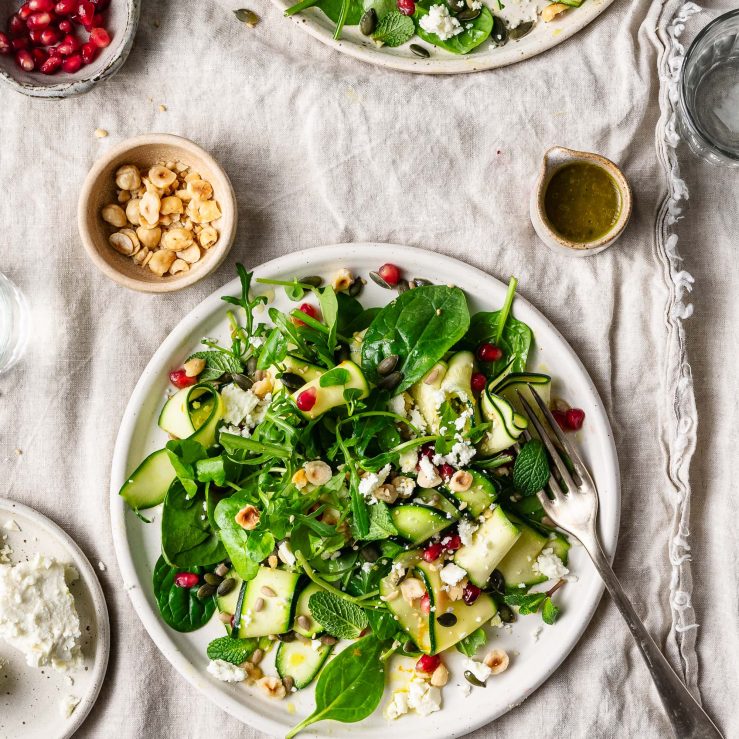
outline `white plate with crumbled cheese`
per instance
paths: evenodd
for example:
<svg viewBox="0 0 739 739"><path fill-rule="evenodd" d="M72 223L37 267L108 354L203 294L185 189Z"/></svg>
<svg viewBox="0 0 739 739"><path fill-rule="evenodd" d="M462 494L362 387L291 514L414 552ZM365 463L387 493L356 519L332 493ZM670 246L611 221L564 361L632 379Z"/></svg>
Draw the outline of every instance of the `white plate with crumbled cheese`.
<svg viewBox="0 0 739 739"><path fill-rule="evenodd" d="M21 737L25 739L65 739L72 736L81 725L94 704L105 676L109 653L109 626L107 609L100 584L91 565L74 541L58 526L36 511L11 500L0 498L0 737Z"/></svg>
<svg viewBox="0 0 739 739"><path fill-rule="evenodd" d="M142 373L124 415L115 448L111 477L111 512L113 536L124 587L153 642L184 679L226 711L252 727L273 736L282 736L313 711L315 700L313 685L278 701L222 665L212 665L206 655L207 644L225 632L217 615L197 631L180 634L163 623L151 585L153 568L161 552L161 507L146 510L153 523L144 525L118 494L122 485L145 456L163 446L167 437L156 424L168 388L167 375L197 349L203 336L229 342L229 328L221 295L234 295L240 290L237 280L221 288L187 315L166 339ZM373 715L356 724L317 723L300 737L382 737L403 735L435 739L460 736L490 723L526 699L557 670L584 632L602 596L603 585L582 547L572 546L568 568L573 575L558 593L561 615L553 627L542 628L540 616L521 616L514 625L487 625L488 647L505 653L507 668L489 680L487 689L473 688L463 675L466 670L487 677L490 670L478 660L472 663L454 649L444 656L450 679L440 691L414 681L414 659L393 656L382 701ZM600 530L605 549L612 554L616 545L620 505L619 475L613 436L601 400L581 361L552 324L521 296L515 304L516 316L533 328L537 345L529 364L532 371L546 372L557 379L556 396L575 400L584 409L589 423L574 437L597 482L600 493ZM385 262L396 264L409 276L456 285L464 290L472 310L497 310L506 298L506 285L487 274L450 257L410 247L375 243L335 245L299 251L254 268L255 277L289 280L302 275L319 275L328 283L344 267L365 278ZM365 307L384 306L393 296L369 279L360 297ZM254 292L266 295L270 306L285 311L290 305L283 291L261 286ZM266 676L274 676L273 649L261 664ZM539 563L552 576L560 576L557 560Z"/></svg>

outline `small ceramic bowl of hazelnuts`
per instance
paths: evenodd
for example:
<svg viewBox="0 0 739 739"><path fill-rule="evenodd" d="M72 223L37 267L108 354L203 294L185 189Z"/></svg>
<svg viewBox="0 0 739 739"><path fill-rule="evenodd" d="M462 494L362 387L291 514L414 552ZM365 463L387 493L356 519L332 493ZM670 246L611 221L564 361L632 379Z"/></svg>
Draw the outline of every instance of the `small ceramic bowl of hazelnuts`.
<svg viewBox="0 0 739 739"><path fill-rule="evenodd" d="M212 156L189 139L167 134L151 134L130 139L109 150L94 164L83 185L78 204L78 225L83 245L92 262L109 278L130 289L155 293L169 292L189 286L217 269L232 246L237 227L237 210L235 194L227 174Z"/></svg>

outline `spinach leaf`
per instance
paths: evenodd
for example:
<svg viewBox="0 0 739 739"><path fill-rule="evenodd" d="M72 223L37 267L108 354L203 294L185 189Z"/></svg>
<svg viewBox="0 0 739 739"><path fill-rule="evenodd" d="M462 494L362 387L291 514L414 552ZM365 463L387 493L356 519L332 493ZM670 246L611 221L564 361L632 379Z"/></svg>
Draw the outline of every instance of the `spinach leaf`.
<svg viewBox="0 0 739 739"><path fill-rule="evenodd" d="M222 351L213 350L211 351L202 351L196 352L188 357L188 361L194 358L198 358L203 359L206 363L206 367L198 377L198 382L205 382L218 379L225 373L230 372L239 373L243 372L243 366L241 361L232 354Z"/></svg>
<svg viewBox="0 0 739 739"><path fill-rule="evenodd" d="M328 286L319 291L319 301L323 320L329 329L327 343L329 351L334 351L336 347L337 327L339 308L338 300L336 294L331 286Z"/></svg>
<svg viewBox="0 0 739 739"><path fill-rule="evenodd" d="M362 631L368 624L367 617L363 609L347 600L328 592L317 592L309 597L309 608L314 619L332 635L344 639L355 639L359 637Z"/></svg>
<svg viewBox="0 0 739 739"><path fill-rule="evenodd" d="M384 502L378 501L376 504L369 507L369 516L370 520L369 533L361 539L368 541L382 540L398 534L388 507Z"/></svg>
<svg viewBox="0 0 739 739"><path fill-rule="evenodd" d="M153 588L162 619L173 629L180 632L189 632L199 629L209 621L216 607L215 597L211 597L200 600L197 596L198 584L192 588L177 587L174 582L175 576L180 570L170 566L161 555L155 566L153 574ZM198 567L188 568L187 570L201 576L207 569Z"/></svg>
<svg viewBox="0 0 739 739"><path fill-rule="evenodd" d="M217 563L225 559L226 553L218 535L213 529L207 514L207 503L204 493L200 492L193 496L189 496L179 480L175 480L170 487L163 505L161 530L162 536L162 552L165 559L171 566L189 570L193 566L205 566Z"/></svg>
<svg viewBox="0 0 739 739"><path fill-rule="evenodd" d="M467 657L473 657L479 648L485 645L487 641L487 636L483 628L481 626L456 644L456 649Z"/></svg>
<svg viewBox="0 0 739 739"><path fill-rule="evenodd" d="M225 636L213 640L209 644L206 651L209 659L214 660L222 660L235 665L240 665L246 661L254 652L258 647L259 643L259 639L255 638L234 638L229 636Z"/></svg>
<svg viewBox="0 0 739 739"><path fill-rule="evenodd" d="M387 641L395 638L397 634L402 633L402 631L394 616L386 609L376 609L366 609L367 618L372 631L376 638L382 641Z"/></svg>
<svg viewBox="0 0 739 739"><path fill-rule="evenodd" d="M191 439L171 440L166 444L167 454L178 479L189 497L194 496L198 490L194 466L196 462L207 457L207 453L204 447L198 442Z"/></svg>
<svg viewBox="0 0 739 739"><path fill-rule="evenodd" d="M342 7L345 0L301 0L285 10L285 15L290 16L300 12L310 7L317 7L321 9L330 20L337 24L342 14ZM363 6L361 0L349 0L348 11L343 25L358 25L363 13Z"/></svg>
<svg viewBox="0 0 739 739"><path fill-rule="evenodd" d="M353 319L348 325L343 328L340 328L341 333L345 335L351 335L358 332L364 331L372 322L381 309L380 307L373 307L363 311Z"/></svg>
<svg viewBox="0 0 739 739"><path fill-rule="evenodd" d="M532 439L522 447L515 460L513 472L513 482L516 489L525 496L532 496L544 488L550 476L550 469L545 447L539 439Z"/></svg>
<svg viewBox="0 0 739 739"><path fill-rule="evenodd" d="M346 647L322 672L315 689L316 709L311 715L296 726L287 734L285 739L290 739L309 725L322 720L332 720L348 723L358 722L370 715L378 706L382 698L385 685L384 664L381 658L383 645L374 635L369 635Z"/></svg>
<svg viewBox="0 0 739 739"><path fill-rule="evenodd" d="M488 39L493 29L493 15L487 7L483 6L481 13L475 20L463 22L463 26L465 30L457 35L445 40L440 39L437 35L424 30L420 23L420 19L429 13L429 9L416 2L416 10L414 16L416 23L416 34L427 42L456 54L467 54Z"/></svg>
<svg viewBox="0 0 739 739"><path fill-rule="evenodd" d="M364 311L362 304L355 298L344 292L338 292L336 296L338 307L337 330L339 334L350 335L352 332L350 328L353 322L360 318Z"/></svg>
<svg viewBox="0 0 739 739"><path fill-rule="evenodd" d="M431 285L406 291L382 309L376 316L367 330L362 347L362 369L369 380L376 383L381 379L376 368L382 360L393 353L400 357L399 369L403 374L403 380L395 392L400 393L420 379L455 344L466 334L469 324L469 313L465 296L460 288Z"/></svg>
<svg viewBox="0 0 739 739"><path fill-rule="evenodd" d="M407 42L415 33L415 27L412 19L408 16L401 13L397 10L393 10L382 17L379 22L376 29L372 35L373 40L389 47L397 47Z"/></svg>

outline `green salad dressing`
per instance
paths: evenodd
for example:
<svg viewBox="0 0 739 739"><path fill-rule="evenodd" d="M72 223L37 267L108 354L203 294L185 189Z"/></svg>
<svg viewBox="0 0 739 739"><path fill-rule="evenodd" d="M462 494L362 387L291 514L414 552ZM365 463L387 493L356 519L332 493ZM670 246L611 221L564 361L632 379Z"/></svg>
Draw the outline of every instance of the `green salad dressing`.
<svg viewBox="0 0 739 739"><path fill-rule="evenodd" d="M556 172L549 182L545 194L545 213L552 227L563 237L574 242L585 243L597 240L607 234L617 222L621 212L621 197L617 184L608 172L600 166L586 162L576 162L564 166Z"/></svg>

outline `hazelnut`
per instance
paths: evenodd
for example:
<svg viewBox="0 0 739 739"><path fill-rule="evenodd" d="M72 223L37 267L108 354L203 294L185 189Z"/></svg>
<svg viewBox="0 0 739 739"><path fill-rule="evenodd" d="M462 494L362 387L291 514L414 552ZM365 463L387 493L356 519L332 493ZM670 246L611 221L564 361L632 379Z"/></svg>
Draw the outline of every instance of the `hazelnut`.
<svg viewBox="0 0 739 739"><path fill-rule="evenodd" d="M400 583L400 588L402 596L407 602L411 603L415 600L422 598L426 591L423 584L418 578L408 577Z"/></svg>
<svg viewBox="0 0 739 739"><path fill-rule="evenodd" d="M430 684L435 687L442 687L447 684L449 676L448 670L442 662L433 672L430 679Z"/></svg>
<svg viewBox="0 0 739 739"><path fill-rule="evenodd" d="M138 169L132 165L124 165L117 170L115 182L119 189L131 191L139 188L141 184L141 179Z"/></svg>
<svg viewBox="0 0 739 739"><path fill-rule="evenodd" d="M483 661L491 670L492 675L504 672L509 667L509 657L506 651L494 649L486 655Z"/></svg>
<svg viewBox="0 0 739 739"><path fill-rule="evenodd" d="M195 357L184 363L183 368L187 377L197 377L205 368L206 364L205 360L199 357Z"/></svg>
<svg viewBox="0 0 739 739"><path fill-rule="evenodd" d="M248 504L236 514L235 519L236 523L244 529L247 530L254 530L260 522L260 515L258 510L255 506Z"/></svg>
<svg viewBox="0 0 739 739"><path fill-rule="evenodd" d="M454 492L464 492L470 489L473 482L473 477L470 472L463 470L459 470L453 474L449 482L449 488Z"/></svg>
<svg viewBox="0 0 739 739"><path fill-rule="evenodd" d="M303 469L304 469L307 481L312 484L318 486L327 484L332 476L332 471L330 466L326 463L320 460L313 461L305 462Z"/></svg>
<svg viewBox="0 0 739 739"><path fill-rule="evenodd" d="M192 234L186 229L178 227L164 232L161 241L162 248L175 252L184 252L193 242Z"/></svg>
<svg viewBox="0 0 739 739"><path fill-rule="evenodd" d="M150 229L140 226L136 230L136 235L143 246L150 248L154 248L158 246L160 242L162 233L161 228L157 227Z"/></svg>
<svg viewBox="0 0 739 739"><path fill-rule="evenodd" d="M127 221L126 214L120 206L116 204L109 204L102 209L101 214L103 220L117 228L121 228L127 225Z"/></svg>
<svg viewBox="0 0 739 739"><path fill-rule="evenodd" d="M156 252L152 253L152 257L148 263L149 269L156 274L161 277L168 271L176 259L175 253L165 250L159 250Z"/></svg>
<svg viewBox="0 0 739 739"><path fill-rule="evenodd" d="M266 692L269 697L277 699L283 699L286 695L286 690L284 684L278 677L270 676L265 676L258 680L258 685Z"/></svg>
<svg viewBox="0 0 739 739"><path fill-rule="evenodd" d="M175 214L180 214L184 212L184 206L182 200L175 196L168 196L161 199L161 208L160 213L164 215Z"/></svg>

